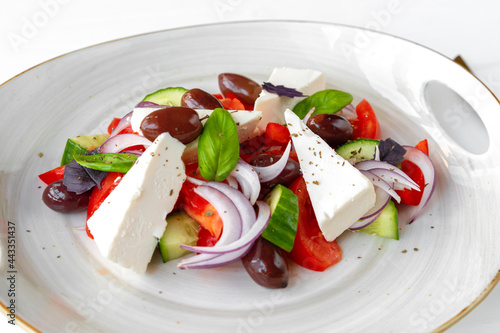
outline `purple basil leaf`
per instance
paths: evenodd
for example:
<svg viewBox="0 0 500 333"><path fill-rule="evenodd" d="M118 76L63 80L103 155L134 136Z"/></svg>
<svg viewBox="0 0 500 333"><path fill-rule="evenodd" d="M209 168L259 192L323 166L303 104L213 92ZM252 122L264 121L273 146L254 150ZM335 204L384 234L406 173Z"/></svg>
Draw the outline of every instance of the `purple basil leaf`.
<svg viewBox="0 0 500 333"><path fill-rule="evenodd" d="M380 140L379 146L378 146L380 154L380 160L396 166L404 160L404 156L407 150L405 149L395 141L389 138L385 140Z"/></svg>
<svg viewBox="0 0 500 333"><path fill-rule="evenodd" d="M63 184L67 187L68 191L73 192L80 194L85 192L91 189L96 186L100 189L100 184L102 180L107 174L107 172L95 170L83 167L74 160L73 160L68 164L66 165L63 178ZM84 154L86 155L93 155L99 153L99 149L95 149Z"/></svg>
<svg viewBox="0 0 500 333"><path fill-rule="evenodd" d="M307 97L307 95L305 95L301 92L293 88L289 88L282 85L275 85L269 82L265 82L261 85L263 89L270 93L273 93L279 96L284 96L292 98L295 97Z"/></svg>
<svg viewBox="0 0 500 333"><path fill-rule="evenodd" d="M96 185L95 181L91 178L87 172L84 167L79 164L73 159L69 164L66 165L64 172L63 180L63 184L66 186L68 191L73 192L80 194L85 192L91 189Z"/></svg>

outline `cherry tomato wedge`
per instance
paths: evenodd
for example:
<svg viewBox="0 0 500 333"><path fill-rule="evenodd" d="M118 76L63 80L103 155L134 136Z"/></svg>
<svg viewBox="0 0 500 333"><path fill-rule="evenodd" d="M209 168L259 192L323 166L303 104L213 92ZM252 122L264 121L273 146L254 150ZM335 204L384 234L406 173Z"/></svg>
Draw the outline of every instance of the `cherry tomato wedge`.
<svg viewBox="0 0 500 333"><path fill-rule="evenodd" d="M323 271L341 260L342 256L342 252L336 241L328 242L322 234L318 225L309 196L307 192L305 181L302 176L294 181L289 187L298 197L299 211L299 218L297 232L294 244L292 251L288 253L289 258L299 265L311 270L319 271Z"/></svg>
<svg viewBox="0 0 500 333"><path fill-rule="evenodd" d="M201 226L198 233L198 237L197 246L204 246L211 247L215 245L218 241L218 238L216 238L206 229L202 227Z"/></svg>
<svg viewBox="0 0 500 333"><path fill-rule="evenodd" d="M245 162L249 163L254 156L264 153L283 154L286 148L287 144L289 140L289 131L288 134L288 138L285 142L283 132L277 135L273 134L267 134L267 129L264 133L240 144L240 156ZM286 127L277 124L275 125L283 127L285 129L280 128L279 131L289 130ZM272 124L269 131L272 131L274 126ZM280 141L275 140L279 139Z"/></svg>
<svg viewBox="0 0 500 333"><path fill-rule="evenodd" d="M179 197L179 208L183 209L186 213L204 228L208 230L217 240L221 234L223 225L222 220L213 206L206 200L197 194L196 194L194 190L197 186L187 180L182 186Z"/></svg>
<svg viewBox="0 0 500 333"><path fill-rule="evenodd" d="M48 185L58 180L64 179L63 178L64 174L65 166L60 166L41 174L38 176L44 183Z"/></svg>
<svg viewBox="0 0 500 333"><path fill-rule="evenodd" d="M89 219L105 200L108 196L116 187L119 184L123 177L124 173L113 172L109 172L106 176L101 182L101 189L94 187L91 194L87 210L87 220ZM93 239L93 237L86 224L86 231L88 236Z"/></svg>
<svg viewBox="0 0 500 333"><path fill-rule="evenodd" d="M428 143L427 139L423 139L425 140L420 141L415 147L423 152L427 155L429 155L429 152Z"/></svg>
<svg viewBox="0 0 500 333"><path fill-rule="evenodd" d="M425 185L425 181L424 176L422 172L418 166L414 163L405 159L401 164L401 170L407 174L419 187L421 191L410 189L398 190L397 193L401 198L401 203L403 204L417 206L420 202L423 194L423 190Z"/></svg>
<svg viewBox="0 0 500 333"><path fill-rule="evenodd" d="M245 110L245 106L243 102L237 98L234 94L228 94L225 99L222 95L218 94L214 94L213 96L217 98L221 103L225 110ZM252 109L253 111L253 107L252 105ZM231 97L229 96L232 95Z"/></svg>
<svg viewBox="0 0 500 333"><path fill-rule="evenodd" d="M109 135L111 133L121 120L121 118L113 118L113 119L110 123L107 130ZM132 127L129 125L120 132L120 134L133 133Z"/></svg>
<svg viewBox="0 0 500 333"><path fill-rule="evenodd" d="M364 99L356 106L357 118L350 121L353 128L353 140L360 138L376 139L380 139L381 135L380 130L380 126L377 119L374 111L370 104Z"/></svg>
<svg viewBox="0 0 500 333"><path fill-rule="evenodd" d="M245 110L250 111L254 110L254 105L252 104L245 103L244 101L239 98L234 94L230 92L228 92L226 96L226 98L230 98L231 99L236 100L243 105L244 109Z"/></svg>
<svg viewBox="0 0 500 333"><path fill-rule="evenodd" d="M269 122L266 127L265 134L264 134L266 139L271 141L273 140L280 143L288 143L289 140L290 142L290 133L287 127L277 123Z"/></svg>

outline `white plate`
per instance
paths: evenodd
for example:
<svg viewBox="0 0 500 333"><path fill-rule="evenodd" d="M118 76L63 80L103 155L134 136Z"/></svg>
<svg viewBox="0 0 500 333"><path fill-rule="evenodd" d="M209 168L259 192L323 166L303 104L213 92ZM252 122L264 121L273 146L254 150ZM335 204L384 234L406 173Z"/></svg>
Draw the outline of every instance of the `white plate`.
<svg viewBox="0 0 500 333"><path fill-rule="evenodd" d="M2 236L2 290L9 289L6 257L7 221L16 222L16 299L18 324L50 332L76 331L131 332L162 331L311 332L396 331L415 332L446 328L470 311L496 284L500 266L499 225L500 180L498 167L500 147L500 106L495 97L472 75L448 59L428 49L395 37L344 26L302 22L245 22L203 26L152 33L90 47L46 62L9 81L0 87L1 123L0 185ZM389 136L403 144L414 144L425 138L429 139L431 157L437 167L438 183L432 202L418 221L410 226L401 226L401 239L396 241L350 233L341 236L340 241L344 254L342 262L322 273L306 271L293 265L290 286L284 290L267 290L253 283L239 262L217 269L198 271L178 271L174 263L162 264L156 254L146 274L138 276L112 265L101 258L83 230L84 214L62 215L47 209L40 200L43 188L36 175L57 166L67 138L103 132L113 116L122 116L147 93L168 86L197 87L218 93L216 79L219 72L238 72L259 80L266 80L273 67L279 66L316 69L325 72L328 86L351 92L358 103L364 97L372 103L380 119L383 136ZM461 99L446 92L438 92L438 97L448 95L450 102L442 105L461 105L453 111L447 108L433 112L426 101L425 86L433 80L450 88L475 108L478 114L466 112ZM0 299L5 306L11 299L2 291ZM473 135L483 139L469 147ZM453 140L464 136L465 144ZM431 104L437 109L440 98ZM448 131L459 130L459 136Z"/></svg>

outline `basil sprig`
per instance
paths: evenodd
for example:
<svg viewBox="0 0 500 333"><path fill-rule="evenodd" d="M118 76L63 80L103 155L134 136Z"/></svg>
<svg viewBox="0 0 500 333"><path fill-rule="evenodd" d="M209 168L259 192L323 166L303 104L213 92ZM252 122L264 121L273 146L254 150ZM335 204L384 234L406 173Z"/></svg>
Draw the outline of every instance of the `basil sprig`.
<svg viewBox="0 0 500 333"><path fill-rule="evenodd" d="M103 153L101 154L89 155L85 155L81 156L75 155L74 157L77 163L84 167L96 170L111 172L119 172L124 173L128 172L138 158L135 154L115 153Z"/></svg>
<svg viewBox="0 0 500 333"><path fill-rule="evenodd" d="M239 159L239 139L236 125L229 112L225 109L217 108L212 113L206 122L202 133L199 139L198 148L198 156L200 173L206 179L210 181L222 181L226 179L229 174L235 167Z"/></svg>
<svg viewBox="0 0 500 333"><path fill-rule="evenodd" d="M314 106L315 110L312 115L323 113L335 113L339 111L346 106L352 102L353 98L351 94L337 90L332 89L328 89L317 92L306 98L300 102L293 108L293 112L301 119L305 117Z"/></svg>

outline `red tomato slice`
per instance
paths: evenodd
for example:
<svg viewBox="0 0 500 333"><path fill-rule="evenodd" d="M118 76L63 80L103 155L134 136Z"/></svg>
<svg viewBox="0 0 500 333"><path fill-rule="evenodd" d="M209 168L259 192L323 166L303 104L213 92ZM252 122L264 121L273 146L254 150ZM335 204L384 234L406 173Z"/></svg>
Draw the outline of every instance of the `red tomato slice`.
<svg viewBox="0 0 500 333"><path fill-rule="evenodd" d="M255 107L251 104L249 104L244 102L235 95L229 92L225 98L220 94L213 94L213 96L217 98L221 103L226 110L243 110L252 111Z"/></svg>
<svg viewBox="0 0 500 333"><path fill-rule="evenodd" d="M308 269L316 271L322 271L340 261L342 257L342 252L336 241L328 242L324 237L318 225L303 177L300 177L288 187L298 196L299 214L299 218L297 232L293 248L288 255L295 263Z"/></svg>
<svg viewBox="0 0 500 333"><path fill-rule="evenodd" d="M190 177L205 181L207 180L201 175L201 174L199 171L199 164L197 163L193 163L191 164L185 165L185 172L188 177Z"/></svg>
<svg viewBox="0 0 500 333"><path fill-rule="evenodd" d="M284 143L273 140L267 137L265 133L255 137L240 144L240 156L245 162L249 163L254 156L264 153L269 153L271 152L276 153L278 152L282 154L285 151L288 141Z"/></svg>
<svg viewBox="0 0 500 333"><path fill-rule="evenodd" d="M380 131L380 127L374 111L370 104L364 99L356 106L357 118L350 121L353 128L353 140L360 138L376 139L380 139L381 136Z"/></svg>
<svg viewBox="0 0 500 333"><path fill-rule="evenodd" d="M425 185L425 179L423 174L420 168L414 163L410 161L404 160L401 164L401 170L407 174L422 190L420 191L409 189L400 190L396 191L401 198L401 203L403 204L415 206L419 205L423 194L423 189ZM418 143L415 147L423 152L427 155L429 155L428 142L426 138Z"/></svg>
<svg viewBox="0 0 500 333"><path fill-rule="evenodd" d="M411 189L397 190L396 192L401 198L401 203L403 204L415 206L419 205L423 194L423 190L425 185L425 181L424 176L422 172L418 166L414 163L405 159L401 164L401 170L407 174L413 181L415 181L421 190L419 191Z"/></svg>
<svg viewBox="0 0 500 333"><path fill-rule="evenodd" d="M48 185L58 180L64 179L63 178L64 174L65 166L60 166L41 174L38 176L44 183Z"/></svg>
<svg viewBox="0 0 500 333"><path fill-rule="evenodd" d="M121 120L121 118L113 118L113 119L110 123L107 130L109 135L111 133ZM129 126L123 129L120 133L120 134L133 133L132 127L129 124Z"/></svg>
<svg viewBox="0 0 500 333"><path fill-rule="evenodd" d="M116 187L119 184L123 177L124 173L113 172L109 172L106 176L101 182L101 189L94 187L89 200L89 204L87 210L87 220L89 219L105 200L108 196ZM93 237L86 224L86 231L88 236L93 239Z"/></svg>
<svg viewBox="0 0 500 333"><path fill-rule="evenodd" d="M273 123L271 122L267 124L265 132L265 138L270 141L275 141L281 143L288 143L289 140L290 142L290 133L287 127L284 126L277 123Z"/></svg>
<svg viewBox="0 0 500 333"><path fill-rule="evenodd" d="M182 186L179 197L179 206L192 218L204 228L208 230L217 240L221 234L223 226L222 220L213 206L206 200L194 192L194 189L198 186L186 181Z"/></svg>
<svg viewBox="0 0 500 333"><path fill-rule="evenodd" d="M253 104L249 104L244 102L235 95L233 93L229 92L228 92L226 96L226 98L230 98L231 99L236 100L243 105L244 109L245 110L250 111L254 110L254 106Z"/></svg>
<svg viewBox="0 0 500 333"><path fill-rule="evenodd" d="M206 229L200 226L198 237L197 246L204 246L211 247L215 245L218 241L218 238L216 238Z"/></svg>
<svg viewBox="0 0 500 333"><path fill-rule="evenodd" d="M428 143L427 139L423 139L425 140L420 141L415 147L423 152L427 155L429 155L429 152Z"/></svg>

